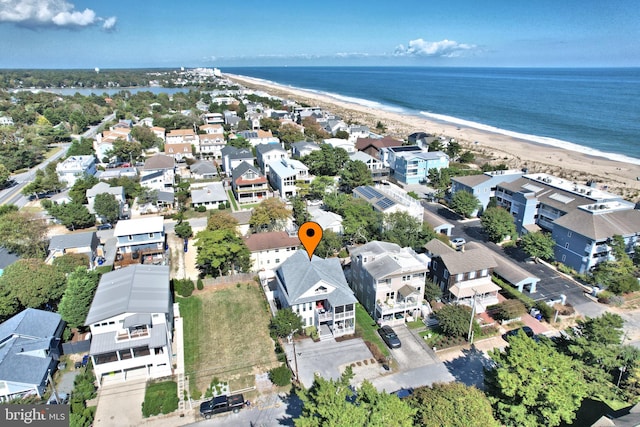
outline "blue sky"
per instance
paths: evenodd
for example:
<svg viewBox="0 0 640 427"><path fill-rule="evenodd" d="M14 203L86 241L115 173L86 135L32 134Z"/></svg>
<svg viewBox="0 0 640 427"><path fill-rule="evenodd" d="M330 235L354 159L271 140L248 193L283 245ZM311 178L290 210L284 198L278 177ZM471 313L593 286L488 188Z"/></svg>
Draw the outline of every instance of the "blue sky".
<svg viewBox="0 0 640 427"><path fill-rule="evenodd" d="M0 0L0 68L104 68L204 66L343 65L502 66L510 67L545 66L575 66L579 67L640 66L640 6L636 0L603 1L599 0L467 0L323 1L269 2L254 0L239 2L210 0L164 1L117 0L103 1L59 0Z"/></svg>

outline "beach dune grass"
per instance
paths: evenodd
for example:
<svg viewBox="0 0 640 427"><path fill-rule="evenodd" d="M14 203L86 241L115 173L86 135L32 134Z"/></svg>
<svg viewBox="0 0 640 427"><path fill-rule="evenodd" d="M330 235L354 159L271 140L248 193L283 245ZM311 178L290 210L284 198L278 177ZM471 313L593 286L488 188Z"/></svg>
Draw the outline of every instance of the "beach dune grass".
<svg viewBox="0 0 640 427"><path fill-rule="evenodd" d="M239 285L225 286L199 293L187 298L177 298L184 321L184 338L185 372L189 377L189 389L193 397L204 394L213 377L229 382L231 391L254 385L248 377L258 373L265 372L278 364L274 349L274 344L269 335L270 314L266 308L264 297L257 284L253 282Z"/></svg>

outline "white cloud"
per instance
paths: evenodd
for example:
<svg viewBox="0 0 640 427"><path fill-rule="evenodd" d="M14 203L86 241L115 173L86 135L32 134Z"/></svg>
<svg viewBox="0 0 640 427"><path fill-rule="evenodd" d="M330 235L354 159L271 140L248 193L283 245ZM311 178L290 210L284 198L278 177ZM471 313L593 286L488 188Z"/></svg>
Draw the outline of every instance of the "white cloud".
<svg viewBox="0 0 640 427"><path fill-rule="evenodd" d="M412 56L435 57L456 57L460 56L466 52L476 49L475 45L461 43L455 42L457 41L446 40L432 42L424 40L421 38L409 41L408 47L401 45L397 46L394 52L394 55L401 56Z"/></svg>
<svg viewBox="0 0 640 427"><path fill-rule="evenodd" d="M88 27L103 22L102 28L106 30L112 30L116 22L116 17L104 18L97 17L96 12L88 8L81 11L75 10L75 5L65 0L0 0L0 23L5 22L27 27L81 28Z"/></svg>
<svg viewBox="0 0 640 427"><path fill-rule="evenodd" d="M115 30L115 27L117 22L117 18L115 17L110 17L105 19L102 25L102 29L106 31L111 31Z"/></svg>

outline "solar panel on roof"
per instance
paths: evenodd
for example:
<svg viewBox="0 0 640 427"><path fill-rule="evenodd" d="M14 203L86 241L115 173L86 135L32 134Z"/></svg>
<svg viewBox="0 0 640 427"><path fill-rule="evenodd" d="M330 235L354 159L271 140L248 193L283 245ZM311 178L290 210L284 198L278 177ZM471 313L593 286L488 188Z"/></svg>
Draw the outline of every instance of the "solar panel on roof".
<svg viewBox="0 0 640 427"><path fill-rule="evenodd" d="M365 198L370 199L377 198L381 198L384 196L376 190L371 187L367 186L363 186L358 188L358 190Z"/></svg>
<svg viewBox="0 0 640 427"><path fill-rule="evenodd" d="M385 210L392 206L396 204L394 201L386 197L381 200L379 200L376 204L381 210Z"/></svg>

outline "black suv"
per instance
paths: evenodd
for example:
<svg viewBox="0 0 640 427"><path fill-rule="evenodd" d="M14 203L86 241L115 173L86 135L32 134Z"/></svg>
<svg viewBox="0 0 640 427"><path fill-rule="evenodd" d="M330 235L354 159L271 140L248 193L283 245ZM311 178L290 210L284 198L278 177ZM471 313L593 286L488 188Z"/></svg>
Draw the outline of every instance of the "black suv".
<svg viewBox="0 0 640 427"><path fill-rule="evenodd" d="M535 334L531 327L527 326L523 326L523 327L516 329L510 330L501 337L507 341L509 337L517 335L521 331L525 334L530 338L534 338Z"/></svg>
<svg viewBox="0 0 640 427"><path fill-rule="evenodd" d="M401 342L394 330L389 326L386 325L381 327L378 331L381 337L390 348L401 348Z"/></svg>

